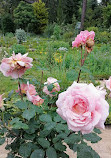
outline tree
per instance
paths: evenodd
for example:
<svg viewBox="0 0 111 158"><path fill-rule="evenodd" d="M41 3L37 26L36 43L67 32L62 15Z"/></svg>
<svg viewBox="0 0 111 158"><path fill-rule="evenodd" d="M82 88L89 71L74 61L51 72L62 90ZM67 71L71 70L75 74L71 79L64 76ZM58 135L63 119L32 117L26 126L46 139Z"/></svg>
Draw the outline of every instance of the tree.
<svg viewBox="0 0 111 158"><path fill-rule="evenodd" d="M17 27L17 28L21 28L25 30L27 30L29 25L32 24L35 19L33 8L31 4L28 4L22 1L21 1L18 6L14 11L14 21Z"/></svg>
<svg viewBox="0 0 111 158"><path fill-rule="evenodd" d="M104 24L108 29L111 25L111 5L107 5L107 6L103 8L103 14Z"/></svg>
<svg viewBox="0 0 111 158"><path fill-rule="evenodd" d="M83 30L84 28L85 15L86 11L87 0L83 0L82 12L81 17L81 26L80 30Z"/></svg>
<svg viewBox="0 0 111 158"><path fill-rule="evenodd" d="M40 33L43 32L48 22L48 12L46 6L45 8L45 3L41 1L43 0L38 0L38 2L34 2L32 5L34 10L34 15L36 16L37 22L37 28L36 33Z"/></svg>
<svg viewBox="0 0 111 158"><path fill-rule="evenodd" d="M58 4L58 0L43 0L43 1L46 5L46 6L48 13L48 19L49 23L57 22L57 12Z"/></svg>
<svg viewBox="0 0 111 158"><path fill-rule="evenodd" d="M72 24L72 20L74 14L77 20L79 16L79 14L80 0L74 0L76 1L72 0L67 0L69 1L65 0L66 1L62 1L64 2L63 7L64 12L63 10L65 18L65 23L66 23Z"/></svg>

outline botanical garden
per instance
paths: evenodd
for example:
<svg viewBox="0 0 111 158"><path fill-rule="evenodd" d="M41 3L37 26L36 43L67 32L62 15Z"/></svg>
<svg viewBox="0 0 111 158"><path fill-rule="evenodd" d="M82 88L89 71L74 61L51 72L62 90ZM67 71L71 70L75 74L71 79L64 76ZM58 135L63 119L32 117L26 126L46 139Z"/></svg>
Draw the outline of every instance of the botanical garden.
<svg viewBox="0 0 111 158"><path fill-rule="evenodd" d="M38 0L34 1L30 0L1 0L0 3L0 151L0 158L75 158L111 158L111 144L106 147L102 135L105 131L105 127L108 128L108 135L106 130L105 137L106 135L110 141L111 135L111 62L111 0L103 0L99 1L95 0ZM102 147L98 142L102 142L103 147L108 149L105 154L98 149ZM97 146L97 150L93 148L95 143Z"/></svg>

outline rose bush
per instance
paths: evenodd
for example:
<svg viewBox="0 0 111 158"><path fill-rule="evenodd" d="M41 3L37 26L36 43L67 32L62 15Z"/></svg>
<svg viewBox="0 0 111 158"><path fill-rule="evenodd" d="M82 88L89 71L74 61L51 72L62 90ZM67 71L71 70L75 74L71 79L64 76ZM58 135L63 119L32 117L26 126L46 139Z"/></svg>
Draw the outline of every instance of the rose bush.
<svg viewBox="0 0 111 158"><path fill-rule="evenodd" d="M109 106L105 99L106 91L102 89L94 87L93 84L89 84L79 83L81 71L87 57L91 51L94 44L94 38L95 34L94 32L82 31L77 37L73 43L73 47L81 47L81 63L77 83L75 82L64 92L60 93L58 98L58 92L60 91L60 87L57 79L50 77L46 80L48 81L43 84L42 85L43 73L39 87L36 87L37 80L32 84L31 79L27 80L22 78L22 77L26 70L32 67L32 58L27 57L27 54L23 55L19 54L14 54L9 58L4 58L1 62L0 69L4 76L10 76L14 79L18 79L18 90L13 95L13 91L9 93L7 97L3 99L2 96L4 95L0 95L0 146L8 139L10 139L10 142L7 141L6 149L10 151L9 152L6 158L69 158L66 152L66 145L63 143L67 143L70 149L77 153L77 158L101 158L91 147L87 145L87 141L90 141L92 143L96 143L102 139L97 135L102 132L97 128L104 128L104 123L109 113ZM57 96L58 100L56 101ZM57 107L54 106L57 104Z"/></svg>

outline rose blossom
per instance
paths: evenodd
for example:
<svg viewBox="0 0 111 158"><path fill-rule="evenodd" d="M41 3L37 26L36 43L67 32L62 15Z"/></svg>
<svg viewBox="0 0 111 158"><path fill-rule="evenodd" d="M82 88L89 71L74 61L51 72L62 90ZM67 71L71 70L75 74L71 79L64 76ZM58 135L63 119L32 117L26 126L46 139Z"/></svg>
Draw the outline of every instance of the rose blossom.
<svg viewBox="0 0 111 158"><path fill-rule="evenodd" d="M51 94L54 92L55 93L60 91L60 87L58 81L57 83L57 79L51 77L47 78L47 82L44 83L45 87L44 85L43 92L50 96L54 96L57 94ZM48 90L48 86L52 84L53 86L53 87L51 91Z"/></svg>
<svg viewBox="0 0 111 158"><path fill-rule="evenodd" d="M58 108L57 111L58 114L65 120L66 120L69 128L70 129L74 131L80 131L83 133L81 134L86 134L92 132L94 128L95 127L100 128L104 128L104 123L106 119L109 114L109 105L106 101L105 99L106 91L103 91L105 90L95 88L93 84L89 84L89 85L82 83L78 83L74 82L65 92L63 92L60 94L56 103Z"/></svg>
<svg viewBox="0 0 111 158"><path fill-rule="evenodd" d="M94 39L95 35L94 31L90 31L90 32L86 30L85 31L81 31L79 35L77 35L77 36L73 42L72 43L72 48L77 47L79 47L83 45L86 45L87 50L90 51L90 48L92 51L92 47L94 44Z"/></svg>
<svg viewBox="0 0 111 158"><path fill-rule="evenodd" d="M18 91L16 92L20 92L20 88L21 88L21 93L23 94L27 94L27 91L29 91L29 94L32 95L36 95L37 93L34 85L30 84L29 83L28 81L27 84L24 84L24 83L20 85L20 87L18 87Z"/></svg>
<svg viewBox="0 0 111 158"><path fill-rule="evenodd" d="M40 106L44 101L44 99L43 99L38 95L36 96L32 96L32 103L35 105Z"/></svg>
<svg viewBox="0 0 111 158"><path fill-rule="evenodd" d="M2 98L3 94L1 95L0 96L0 108L4 107L3 106L3 99Z"/></svg>
<svg viewBox="0 0 111 158"><path fill-rule="evenodd" d="M105 80L106 86L111 92L111 77L110 75L109 80Z"/></svg>
<svg viewBox="0 0 111 158"><path fill-rule="evenodd" d="M0 66L0 70L3 74L3 75L7 77L10 76L15 79L16 79L22 76L26 70L32 67L32 63L31 65L33 59L28 57L27 58L28 53L23 55L20 54L22 53L19 53L16 55L13 53L11 57L2 59L1 65Z"/></svg>

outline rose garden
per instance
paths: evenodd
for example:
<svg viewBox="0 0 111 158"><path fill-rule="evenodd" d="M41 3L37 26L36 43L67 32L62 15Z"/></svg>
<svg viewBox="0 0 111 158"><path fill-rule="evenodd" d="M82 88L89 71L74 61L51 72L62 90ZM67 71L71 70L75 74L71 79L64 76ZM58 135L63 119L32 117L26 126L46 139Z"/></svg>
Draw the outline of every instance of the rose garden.
<svg viewBox="0 0 111 158"><path fill-rule="evenodd" d="M62 36L59 25L55 24L53 35L49 38L39 35L28 33L20 28L16 30L15 34L11 33L8 33L0 37L0 145L5 144L5 148L7 151L7 158L69 158L69 155L66 151L68 147L73 153L77 155L77 158L106 158L100 156L97 151L93 150L92 143L98 143L103 140L100 135L101 131L105 130L105 126L110 126L111 122L111 115L110 111L111 107L111 56L110 54L111 46L110 42L104 42L103 38L107 37L107 35L102 37L96 27L90 27L82 31L78 30L75 34ZM41 1L34 3L42 3ZM32 6L36 8L35 5Z"/></svg>

